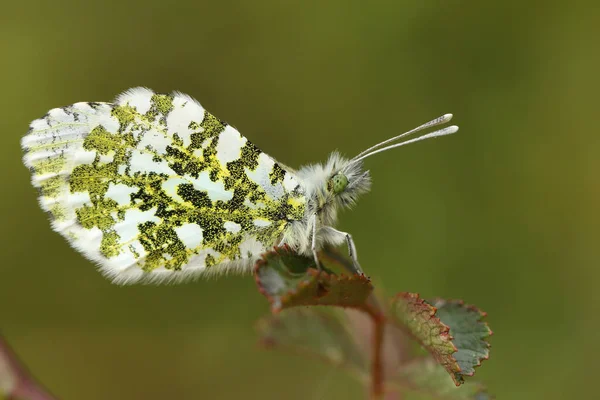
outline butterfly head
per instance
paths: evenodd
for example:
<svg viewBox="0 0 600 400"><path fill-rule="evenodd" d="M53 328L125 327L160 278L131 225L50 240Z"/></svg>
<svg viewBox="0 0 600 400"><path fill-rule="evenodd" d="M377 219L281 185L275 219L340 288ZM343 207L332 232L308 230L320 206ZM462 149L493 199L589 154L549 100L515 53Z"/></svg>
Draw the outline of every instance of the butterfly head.
<svg viewBox="0 0 600 400"><path fill-rule="evenodd" d="M326 203L332 203L344 207L348 207L354 204L359 196L369 190L371 185L371 180L369 171L365 171L361 162L354 162L344 159L336 153L333 153L328 164L332 167L329 172L324 189Z"/></svg>
<svg viewBox="0 0 600 400"><path fill-rule="evenodd" d="M299 171L299 175L303 182L310 205L309 213L318 213L325 224L335 221L337 208L352 206L360 195L370 190L371 182L370 172L363 169L363 160L375 154L421 140L452 134L458 130L458 126L451 126L431 132L415 138L398 142L398 140L421 130L446 123L452 118L452 114L446 114L414 129L392 138L386 140L367 149L351 159L345 159L335 151L324 165L314 165L303 168Z"/></svg>

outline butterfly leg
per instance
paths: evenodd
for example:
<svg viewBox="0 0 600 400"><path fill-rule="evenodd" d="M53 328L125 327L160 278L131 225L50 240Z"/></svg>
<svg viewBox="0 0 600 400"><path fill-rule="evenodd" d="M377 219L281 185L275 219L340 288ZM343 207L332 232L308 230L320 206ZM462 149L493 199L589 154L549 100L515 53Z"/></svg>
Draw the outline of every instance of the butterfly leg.
<svg viewBox="0 0 600 400"><path fill-rule="evenodd" d="M311 247L316 266L319 271L321 271L321 266L318 258L317 245L317 214L314 214L312 218L312 240Z"/></svg>
<svg viewBox="0 0 600 400"><path fill-rule="evenodd" d="M351 259L352 259L354 268L356 273L360 274L364 274L358 262L356 247L351 235L350 233L340 231L332 227L323 227L322 229L330 232L337 235L344 235L348 248L348 252Z"/></svg>

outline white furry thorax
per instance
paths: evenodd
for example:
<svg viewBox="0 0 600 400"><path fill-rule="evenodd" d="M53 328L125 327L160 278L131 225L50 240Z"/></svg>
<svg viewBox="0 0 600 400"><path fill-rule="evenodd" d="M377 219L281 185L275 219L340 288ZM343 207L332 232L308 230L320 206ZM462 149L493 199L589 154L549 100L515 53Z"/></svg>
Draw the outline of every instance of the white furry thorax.
<svg viewBox="0 0 600 400"><path fill-rule="evenodd" d="M329 227L335 227L337 220L337 216L339 208L348 208L354 205L359 195L369 191L371 184L370 172L363 170L362 162L353 162L343 157L338 152L333 152L324 164L317 163L305 166L295 172L295 176L304 192L307 202L304 218L300 221L293 221L284 233L282 242L288 245L297 252L307 255L311 254L312 219L315 214L317 219L317 243L321 246L325 244L340 245L344 238L334 234L322 228ZM345 175L348 180L348 186L340 193L334 194L328 187L328 183L332 177L339 173Z"/></svg>

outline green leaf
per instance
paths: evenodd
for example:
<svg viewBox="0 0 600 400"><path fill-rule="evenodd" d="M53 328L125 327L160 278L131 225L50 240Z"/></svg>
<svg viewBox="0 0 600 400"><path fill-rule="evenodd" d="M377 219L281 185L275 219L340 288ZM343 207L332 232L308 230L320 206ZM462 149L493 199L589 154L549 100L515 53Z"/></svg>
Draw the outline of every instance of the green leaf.
<svg viewBox="0 0 600 400"><path fill-rule="evenodd" d="M311 268L315 261L311 258L298 255L285 246L263 254L263 258L256 263L255 270L255 278L260 291L270 300L273 313L289 307L312 305L327 305L358 308L363 307L373 288L369 279L362 275L347 276L343 275L335 276L332 271L324 266L322 271Z"/></svg>
<svg viewBox="0 0 600 400"><path fill-rule="evenodd" d="M393 300L390 308L392 320L402 326L429 351L451 376L457 385L460 385L463 381L460 367L453 355L457 350L451 339L449 332L450 328L439 320L436 314L436 308L422 299L418 294L410 293L400 293Z"/></svg>
<svg viewBox="0 0 600 400"><path fill-rule="evenodd" d="M302 354L315 355L337 366L347 368L362 375L368 374L368 364L365 356L357 346L344 315L340 310L324 308L287 309L280 313L261 319L257 325L257 329L262 344L269 348L285 349Z"/></svg>
<svg viewBox="0 0 600 400"><path fill-rule="evenodd" d="M420 298L418 294L406 293L401 293L393 300L391 309L393 319L405 327L433 356L445 369L451 376L457 387L464 382L464 376L472 376L475 372L474 368L480 365L481 361L489 357L489 343L483 340L493 334L486 323L481 320L486 315L473 306L468 306L460 301L448 301L439 299L431 304Z"/></svg>
<svg viewBox="0 0 600 400"><path fill-rule="evenodd" d="M362 353L372 361L374 357L374 344L375 324L383 323L383 341L381 349L381 368L384 378L395 374L399 367L413 358L410 345L413 341L405 332L395 325L387 322L386 320L381 321L373 320L372 316L359 310L351 309L344 309L349 329Z"/></svg>
<svg viewBox="0 0 600 400"><path fill-rule="evenodd" d="M431 303L437 308L437 315L442 322L450 327L450 333L452 340L458 351L454 355L455 360L456 359L461 370L461 374L465 376L472 376L475 372L474 368L481 365L481 361L489 358L490 345L485 339L493 334L486 322L481 321L487 314L472 306L466 305L461 301L450 301L438 299Z"/></svg>
<svg viewBox="0 0 600 400"><path fill-rule="evenodd" d="M491 400L492 398L486 391L484 387L477 383L470 382L458 387L453 382L448 376L446 371L432 358L428 357L415 360L404 366L392 379L392 383L404 388L409 388L410 391L425 394L440 400Z"/></svg>

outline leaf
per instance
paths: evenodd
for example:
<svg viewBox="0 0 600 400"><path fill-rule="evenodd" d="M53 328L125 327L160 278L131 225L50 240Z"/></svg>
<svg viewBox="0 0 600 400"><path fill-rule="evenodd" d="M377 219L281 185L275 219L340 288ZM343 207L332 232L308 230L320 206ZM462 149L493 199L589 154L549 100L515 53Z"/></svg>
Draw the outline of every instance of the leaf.
<svg viewBox="0 0 600 400"><path fill-rule="evenodd" d="M267 347L290 351L304 355L314 355L334 365L339 366L360 374L365 379L369 376L373 354L373 319L366 313L353 309L315 308L290 308L276 314L260 319L257 325L257 330L262 344ZM384 341L382 351L382 366L385 376L391 376L396 373L400 365L408 359L405 334L392 324L385 324Z"/></svg>
<svg viewBox="0 0 600 400"><path fill-rule="evenodd" d="M280 247L263 254L262 259L258 260L255 267L255 278L260 291L270 300L273 312L278 312L285 308L310 305L327 305L358 308L364 306L366 301L373 289L369 279L362 275L336 275L329 269L324 266L322 272L309 267L315 264L312 258L301 256L293 252L287 247Z"/></svg>
<svg viewBox="0 0 600 400"><path fill-rule="evenodd" d="M466 305L461 301L450 301L438 299L431 303L437 308L437 315L442 322L450 327L450 333L452 336L452 341L458 350L454 355L461 370L461 374L467 376L472 376L475 372L475 367L480 366L482 361L489 358L490 344L484 339L492 335L492 332L486 323L481 320L487 315L473 306Z"/></svg>
<svg viewBox="0 0 600 400"><path fill-rule="evenodd" d="M448 301L440 299L431 304L420 298L418 294L406 293L401 293L393 300L391 309L393 318L402 325L418 340L449 373L457 386L464 384L464 376L473 376L475 367L480 365L481 361L489 357L489 344L484 339L492 334L487 324L481 321L485 314L474 307L465 305L460 301Z"/></svg>
<svg viewBox="0 0 600 400"><path fill-rule="evenodd" d="M404 332L396 326L392 324L384 322L383 330L384 328L383 341L381 351L382 372L384 377L390 376L398 370L399 366L406 362L411 358L409 344L413 341ZM368 355L369 360L372 360L374 350L373 343L375 331L375 326L372 317L365 313L358 310L350 309L344 309L346 315L350 330L358 346L362 353Z"/></svg>
<svg viewBox="0 0 600 400"><path fill-rule="evenodd" d="M298 353L315 355L337 366L341 366L363 375L368 374L368 361L355 342L344 315L338 310L322 308L310 308L308 309L289 309L277 314L261 319L257 325L257 329L262 344L269 348L277 348L290 350Z"/></svg>
<svg viewBox="0 0 600 400"><path fill-rule="evenodd" d="M458 350L451 341L451 337L449 333L450 328L439 320L436 315L436 308L420 298L418 294L410 293L400 293L393 299L390 310L392 319L408 330L433 356L446 370L450 374L457 386L463 382L460 367L453 355Z"/></svg>
<svg viewBox="0 0 600 400"><path fill-rule="evenodd" d="M4 339L0 335L0 396L4 396L8 399L33 400L54 400L54 397L47 393L35 380L29 373L16 356Z"/></svg>
<svg viewBox="0 0 600 400"><path fill-rule="evenodd" d="M417 359L404 366L393 378L393 383L405 388L409 388L410 391L427 394L436 399L445 400L491 400L492 398L481 384L470 382L458 387L449 379L446 371L431 357Z"/></svg>

